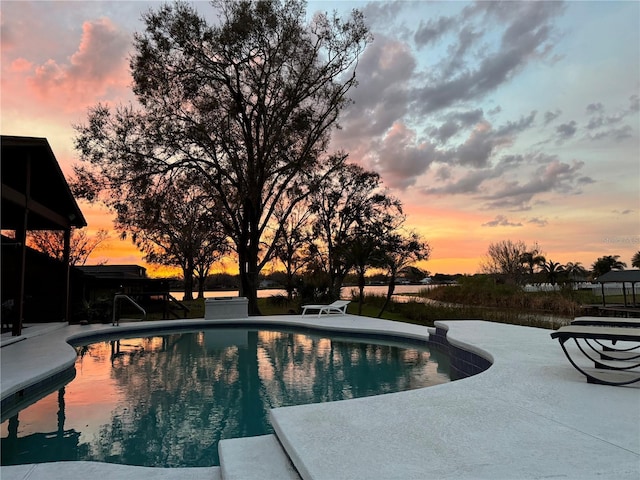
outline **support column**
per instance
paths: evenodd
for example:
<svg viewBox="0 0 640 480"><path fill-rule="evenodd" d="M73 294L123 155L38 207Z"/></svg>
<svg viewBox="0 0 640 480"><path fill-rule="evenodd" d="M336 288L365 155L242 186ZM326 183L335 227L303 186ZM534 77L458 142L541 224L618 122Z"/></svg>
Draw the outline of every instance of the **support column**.
<svg viewBox="0 0 640 480"><path fill-rule="evenodd" d="M71 231L71 227L69 227L64 230L64 241L63 262L65 275L64 282L65 308L64 306L64 319L68 324L70 321L70 249Z"/></svg>
<svg viewBox="0 0 640 480"><path fill-rule="evenodd" d="M28 154L25 160L26 165L25 174L25 189L23 222L19 230L16 230L16 238L20 243L19 280L18 293L16 301L17 307L17 317L12 326L12 336L20 336L24 318L25 279L26 275L26 253L27 249L26 242L26 233L28 228L29 206L31 179L31 158Z"/></svg>

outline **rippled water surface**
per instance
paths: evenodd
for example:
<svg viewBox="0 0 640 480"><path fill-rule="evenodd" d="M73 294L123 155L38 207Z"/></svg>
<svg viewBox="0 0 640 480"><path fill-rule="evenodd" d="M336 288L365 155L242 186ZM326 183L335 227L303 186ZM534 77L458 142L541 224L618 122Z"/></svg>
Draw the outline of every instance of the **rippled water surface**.
<svg viewBox="0 0 640 480"><path fill-rule="evenodd" d="M338 338L290 331L231 329L211 329L203 331L100 342L78 347L75 378L66 384L53 387L53 392L20 411L3 412L1 431L1 449L2 465L71 460L99 461L132 465L167 467L207 466L218 465L218 440L266 434L273 431L268 419L268 410L275 407L341 400L413 389L450 381L448 358L436 350L421 347L342 337Z"/></svg>

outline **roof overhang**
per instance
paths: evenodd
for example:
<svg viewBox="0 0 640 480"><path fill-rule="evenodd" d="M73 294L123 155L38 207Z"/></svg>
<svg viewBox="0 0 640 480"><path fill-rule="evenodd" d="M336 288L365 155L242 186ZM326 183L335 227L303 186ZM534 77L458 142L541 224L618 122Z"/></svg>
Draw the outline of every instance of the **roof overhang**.
<svg viewBox="0 0 640 480"><path fill-rule="evenodd" d="M26 227L26 230L66 230L72 227L81 228L88 225L73 195L46 138L7 136L2 135L0 140L1 144L0 168L2 205L1 230L16 230Z"/></svg>
<svg viewBox="0 0 640 480"><path fill-rule="evenodd" d="M636 269L630 270L613 270L599 276L596 280L596 282L601 283L627 283L627 282L631 283L640 282L640 270Z"/></svg>

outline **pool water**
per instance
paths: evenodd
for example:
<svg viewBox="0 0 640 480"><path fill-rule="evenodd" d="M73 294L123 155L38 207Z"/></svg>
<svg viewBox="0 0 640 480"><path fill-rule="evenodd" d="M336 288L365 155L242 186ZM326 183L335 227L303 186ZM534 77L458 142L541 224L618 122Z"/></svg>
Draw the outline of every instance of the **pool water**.
<svg viewBox="0 0 640 480"><path fill-rule="evenodd" d="M78 353L73 380L24 409L3 414L1 429L1 465L9 465L55 461L96 461L132 465L165 467L219 466L218 442L222 439L261 435L273 432L268 415L269 409L284 406L333 401L408 390L450 381L448 356L423 346L297 332L231 328L104 341L76 347Z"/></svg>

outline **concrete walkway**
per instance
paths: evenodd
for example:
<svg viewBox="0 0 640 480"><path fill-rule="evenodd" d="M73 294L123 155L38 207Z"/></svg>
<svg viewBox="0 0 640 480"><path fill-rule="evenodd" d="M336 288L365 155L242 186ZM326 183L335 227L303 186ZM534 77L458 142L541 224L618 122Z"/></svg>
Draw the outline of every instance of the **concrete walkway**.
<svg viewBox="0 0 640 480"><path fill-rule="evenodd" d="M640 387L614 387L589 384L567 361L557 341L551 339L549 330L469 320L437 322L447 329L450 343L479 353L494 362L490 369L473 377L423 389L345 401L272 409L271 420L277 435L221 442L221 467L182 469L161 469L83 462L65 462L39 465L5 466L0 468L1 480L77 479L96 476L117 480L138 476L154 479L273 479L290 478L339 480L344 479L530 479L556 477L575 479L605 478L640 479ZM35 379L43 379L72 365L76 354L65 340L100 334L123 334L140 329L197 328L224 322L199 320L150 322L119 325L63 326L0 348L2 399L24 388ZM426 339L429 333L425 327L348 315L326 318L290 316L245 318L252 324L281 324L285 326L313 326L329 330L386 333ZM273 454L282 447L287 455Z"/></svg>

